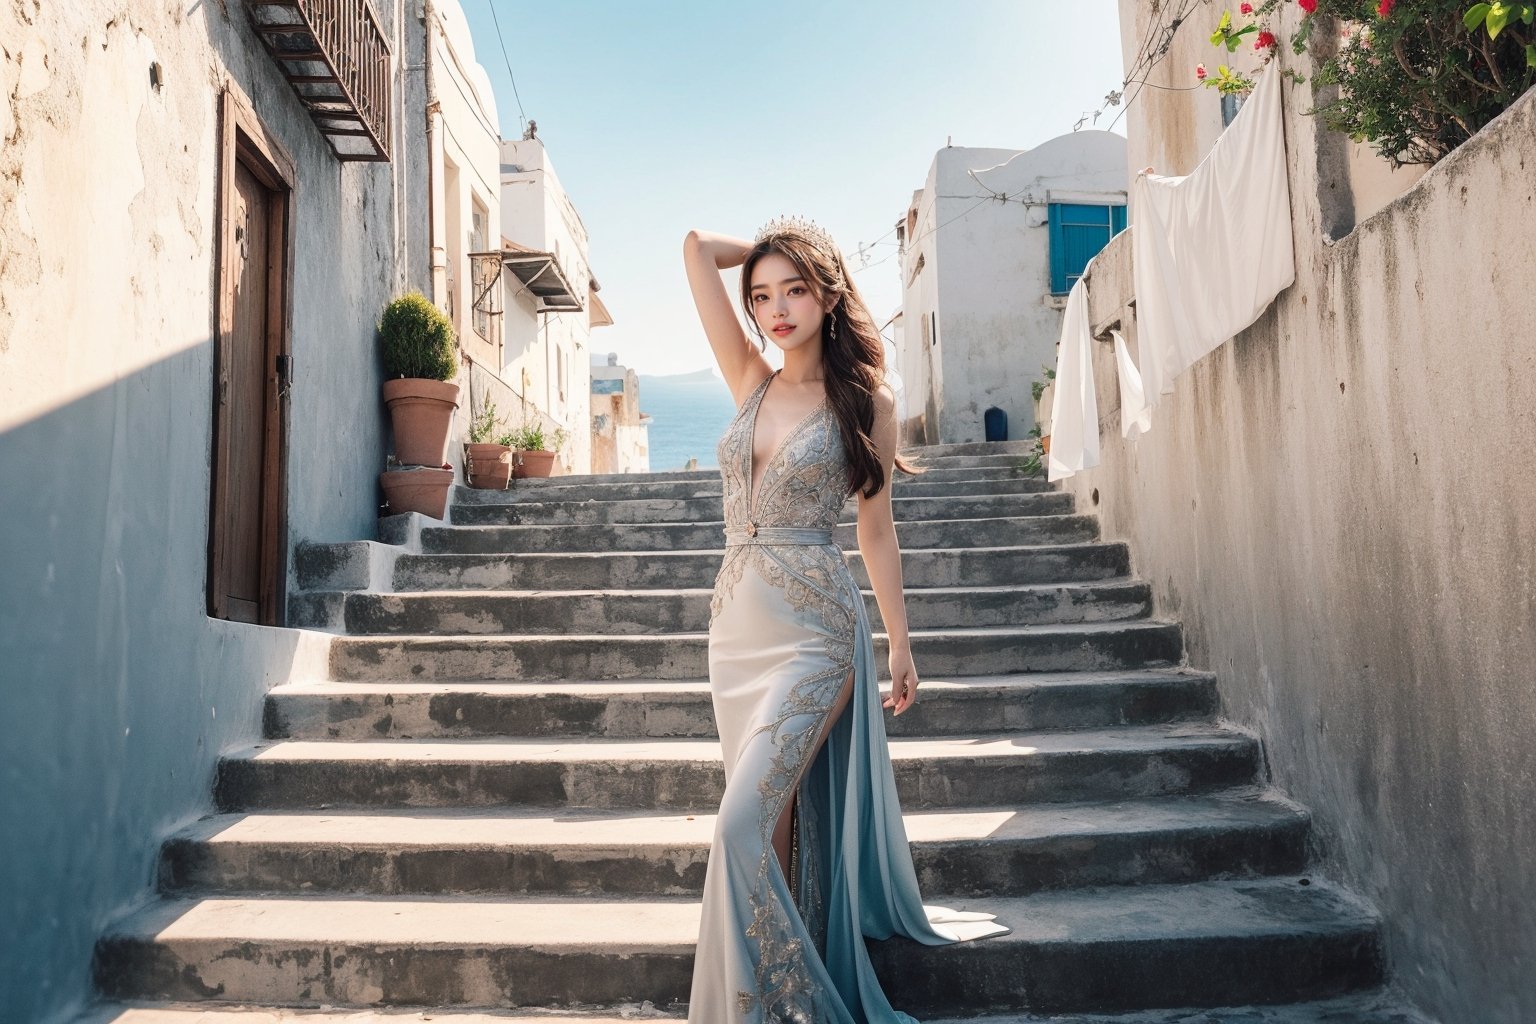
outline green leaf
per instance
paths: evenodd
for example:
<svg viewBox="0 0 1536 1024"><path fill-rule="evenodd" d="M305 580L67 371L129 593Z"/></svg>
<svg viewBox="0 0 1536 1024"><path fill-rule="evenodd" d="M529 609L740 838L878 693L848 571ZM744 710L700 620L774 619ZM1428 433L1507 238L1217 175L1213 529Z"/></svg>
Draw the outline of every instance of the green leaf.
<svg viewBox="0 0 1536 1024"><path fill-rule="evenodd" d="M1491 39L1495 39L1507 24L1511 13L1508 7L1500 3L1492 5L1485 22L1485 26Z"/></svg>
<svg viewBox="0 0 1536 1024"><path fill-rule="evenodd" d="M1298 54L1305 52L1306 44L1312 32L1314 20L1310 15L1304 19L1300 28L1294 36L1292 42L1294 52Z"/></svg>
<svg viewBox="0 0 1536 1024"><path fill-rule="evenodd" d="M1468 31L1474 30L1481 25L1491 10L1491 3L1478 3L1467 10L1464 16L1464 24Z"/></svg>
<svg viewBox="0 0 1536 1024"><path fill-rule="evenodd" d="M1536 68L1536 43L1526 45L1526 59L1528 67Z"/></svg>
<svg viewBox="0 0 1536 1024"><path fill-rule="evenodd" d="M1521 19L1524 24L1531 25L1536 19L1536 5L1521 5Z"/></svg>

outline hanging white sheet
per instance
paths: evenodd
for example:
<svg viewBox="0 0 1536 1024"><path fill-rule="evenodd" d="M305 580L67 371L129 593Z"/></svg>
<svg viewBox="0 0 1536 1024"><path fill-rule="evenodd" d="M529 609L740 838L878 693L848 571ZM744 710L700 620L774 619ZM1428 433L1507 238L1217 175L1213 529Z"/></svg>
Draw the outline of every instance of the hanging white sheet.
<svg viewBox="0 0 1536 1024"><path fill-rule="evenodd" d="M1093 343L1089 321L1085 273L1073 285L1068 294L1059 346L1051 414L1051 445L1047 460L1047 478L1054 481L1099 464L1098 415L1092 363Z"/></svg>
<svg viewBox="0 0 1536 1024"><path fill-rule="evenodd" d="M1151 410L1145 405L1142 379L1131 357L1123 334L1118 330L1112 330L1120 396L1122 436L1134 441L1151 427Z"/></svg>
<svg viewBox="0 0 1536 1024"><path fill-rule="evenodd" d="M1143 408L1125 411L1133 421L1140 421L1172 388L1173 380L1199 359L1253 323L1295 276L1278 62L1272 62L1257 80L1254 92L1199 165L1186 176L1137 175L1131 190L1135 295Z"/></svg>

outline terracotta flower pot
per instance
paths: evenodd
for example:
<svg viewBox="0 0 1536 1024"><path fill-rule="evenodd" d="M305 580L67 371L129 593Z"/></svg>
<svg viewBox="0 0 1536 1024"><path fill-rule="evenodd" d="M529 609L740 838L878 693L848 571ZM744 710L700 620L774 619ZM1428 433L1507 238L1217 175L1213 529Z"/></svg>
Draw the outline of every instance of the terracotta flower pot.
<svg viewBox="0 0 1536 1024"><path fill-rule="evenodd" d="M391 514L417 512L442 520L445 516L449 490L454 483L454 473L451 467L388 471L380 474L380 480Z"/></svg>
<svg viewBox="0 0 1536 1024"><path fill-rule="evenodd" d="M1045 435L1040 438L1042 454L1049 454L1051 437L1050 435Z"/></svg>
<svg viewBox="0 0 1536 1024"><path fill-rule="evenodd" d="M557 453L550 450L521 450L516 453L517 460L514 469L514 476L521 478L526 477L548 477L552 475L553 466Z"/></svg>
<svg viewBox="0 0 1536 1024"><path fill-rule="evenodd" d="M465 446L467 451L466 474L471 487L483 489L504 489L508 487L512 471L512 449L503 445L491 443L470 443Z"/></svg>
<svg viewBox="0 0 1536 1024"><path fill-rule="evenodd" d="M394 432L396 460L401 464L437 467L444 463L447 444L460 387L454 383L421 378L394 378L383 383L383 398L391 413Z"/></svg>

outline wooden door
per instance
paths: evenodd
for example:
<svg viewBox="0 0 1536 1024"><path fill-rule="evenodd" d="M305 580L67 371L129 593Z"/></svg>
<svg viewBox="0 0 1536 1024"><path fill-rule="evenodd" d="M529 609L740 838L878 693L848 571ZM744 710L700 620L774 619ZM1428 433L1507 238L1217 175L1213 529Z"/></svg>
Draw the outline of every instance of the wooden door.
<svg viewBox="0 0 1536 1024"><path fill-rule="evenodd" d="M285 542L285 411L287 340L287 236L289 184L238 122L249 119L236 117L227 127L221 219L212 502L210 525L209 608L212 616L269 625L279 623L286 572Z"/></svg>

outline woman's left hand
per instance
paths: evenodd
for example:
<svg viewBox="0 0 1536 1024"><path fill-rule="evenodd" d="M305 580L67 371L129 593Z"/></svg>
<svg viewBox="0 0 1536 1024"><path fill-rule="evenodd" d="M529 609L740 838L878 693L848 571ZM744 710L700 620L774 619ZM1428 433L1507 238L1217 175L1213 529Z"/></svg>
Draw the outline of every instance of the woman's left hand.
<svg viewBox="0 0 1536 1024"><path fill-rule="evenodd" d="M889 660L890 673L892 684L890 693L883 697L882 704L883 708L894 708L896 716L905 711L914 701L919 680L913 662L910 649L905 647L891 649Z"/></svg>

